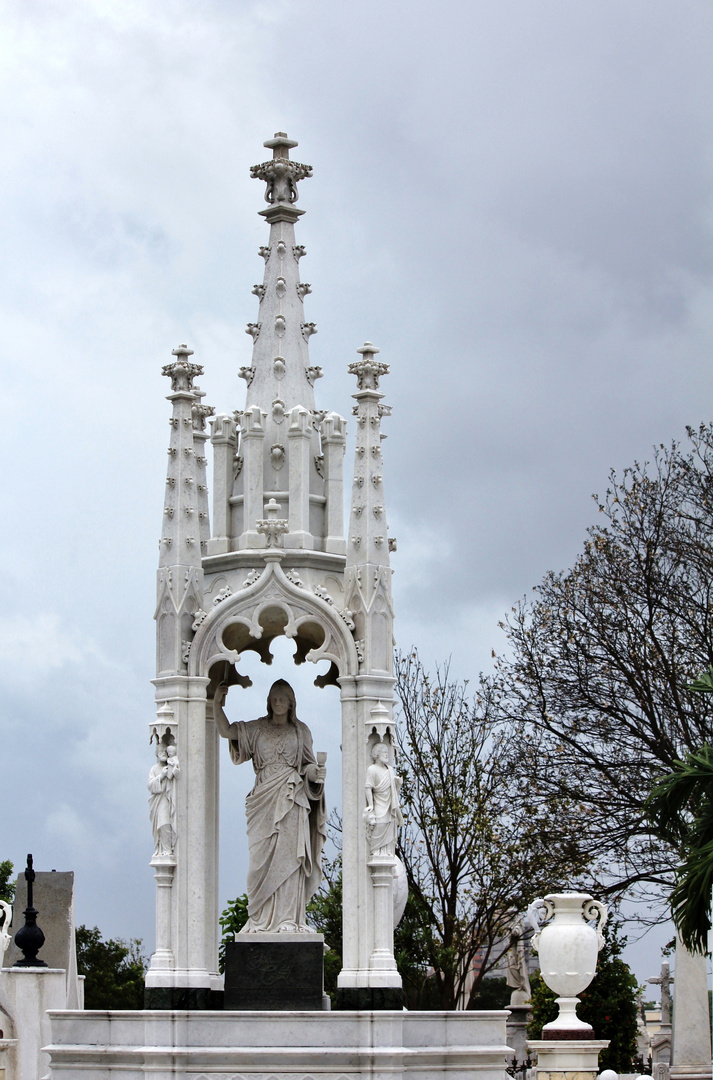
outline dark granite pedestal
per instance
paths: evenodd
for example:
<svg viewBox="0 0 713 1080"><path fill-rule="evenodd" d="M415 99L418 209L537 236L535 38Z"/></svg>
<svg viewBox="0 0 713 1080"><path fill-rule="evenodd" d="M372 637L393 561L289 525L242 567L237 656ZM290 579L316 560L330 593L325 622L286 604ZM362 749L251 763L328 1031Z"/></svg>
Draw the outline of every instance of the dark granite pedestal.
<svg viewBox="0 0 713 1080"><path fill-rule="evenodd" d="M322 1010L329 1007L329 998L324 994L323 983L324 940L321 934L281 934L240 935L226 946L224 1008L228 1010L252 1010L265 1011Z"/></svg>

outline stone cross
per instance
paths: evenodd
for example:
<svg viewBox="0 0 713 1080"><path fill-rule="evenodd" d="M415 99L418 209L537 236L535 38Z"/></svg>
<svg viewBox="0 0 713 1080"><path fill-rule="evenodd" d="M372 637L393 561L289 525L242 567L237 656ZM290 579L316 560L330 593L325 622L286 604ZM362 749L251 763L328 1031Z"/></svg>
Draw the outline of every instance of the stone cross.
<svg viewBox="0 0 713 1080"><path fill-rule="evenodd" d="M670 975L670 969L668 961L662 961L660 976L647 979L647 983L660 985L661 989L661 1026L668 1025L670 1028L671 1022L671 993L670 988L675 979Z"/></svg>

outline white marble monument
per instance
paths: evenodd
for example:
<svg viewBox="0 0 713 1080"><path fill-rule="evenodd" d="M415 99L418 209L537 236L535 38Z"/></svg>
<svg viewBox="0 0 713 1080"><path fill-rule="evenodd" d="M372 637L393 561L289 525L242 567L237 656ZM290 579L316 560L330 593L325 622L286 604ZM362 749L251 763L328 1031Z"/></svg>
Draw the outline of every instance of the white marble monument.
<svg viewBox="0 0 713 1080"><path fill-rule="evenodd" d="M398 785L394 777L392 539L388 536L381 424L390 414L379 385L388 368L368 342L348 368L357 381L353 411L356 440L348 527L343 523L344 416L315 408L314 385L323 370L309 361L309 341L317 329L304 308L311 287L299 278L305 249L295 238L298 186L313 170L289 158L296 143L279 132L265 144L273 156L250 171L266 185L264 217L270 234L259 253L264 265L263 281L254 287L259 311L246 330L252 341L252 361L238 372L247 385L242 408L214 415L195 381L204 371L183 344L163 371L171 382L170 438L158 568L156 714L150 728L158 756L150 782L168 802L152 809L156 887L156 947L146 979L146 1012L129 1014L54 1014L52 1076L140 1076L239 1077L289 1073L290 1077L382 1075L464 1078L476 1069L483 1080L503 1080L506 1056L504 1012L404 1014L392 930L406 899L394 844L400 818ZM315 683L340 687L342 741L343 968L338 978L340 1012L215 1012L223 982L218 972L218 814L220 761L253 762L257 781L248 808L251 849L248 935L299 935L304 928L304 902L317 883L324 824L323 765L313 753L310 731L295 718L294 698L282 687L273 687L266 717L230 725L223 710L226 694L238 699L248 681L240 666L246 650L269 660L271 642L280 634L296 642L296 661L327 665ZM270 828L290 801L287 828L298 852L281 849ZM211 529L206 478L207 419L214 461ZM175 746L180 768L166 785L170 746Z"/></svg>
<svg viewBox="0 0 713 1080"><path fill-rule="evenodd" d="M369 1005L376 989L384 1001L401 990L393 952L393 853L374 855L363 813L365 784L375 740L383 745L388 765L393 757L392 599L381 446L384 407L378 381L389 370L367 343L349 369L357 378L356 406L357 443L349 527L344 536L342 502L346 421L340 415L315 408L314 384L323 371L309 362L309 339L317 330L303 309L310 286L299 279L304 249L295 239L297 184L311 175L311 168L289 159L295 143L279 132L267 145L273 158L252 169L252 176L265 181L269 240L259 251L264 263L263 282L255 286L259 314L246 329L253 342L251 364L239 370L248 390L241 410L214 416L194 380L203 372L186 346L180 346L163 372L171 379L171 434L158 574L156 716L151 728L159 747L175 743L182 769L172 782L174 843L156 842L157 945L147 977L147 1005L207 1007L222 983L217 969L218 917L218 791L224 717L222 707L226 693L239 694L247 679L240 672L240 657L249 649L268 659L271 641L282 633L296 642L296 660L329 661L329 670L316 682L339 684L342 710L344 962L339 984L347 999ZM210 529L205 454L206 420L210 417L214 458L213 525ZM247 760L251 750L229 737L233 760Z"/></svg>

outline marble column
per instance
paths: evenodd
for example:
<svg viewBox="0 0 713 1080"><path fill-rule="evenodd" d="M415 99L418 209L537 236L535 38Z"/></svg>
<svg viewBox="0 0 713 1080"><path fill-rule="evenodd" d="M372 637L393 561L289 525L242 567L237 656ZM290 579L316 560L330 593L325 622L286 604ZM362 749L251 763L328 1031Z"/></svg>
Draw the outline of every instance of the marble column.
<svg viewBox="0 0 713 1080"><path fill-rule="evenodd" d="M712 1073L711 1058L711 1030L708 1000L707 967L706 957L702 954L689 952L677 937L675 973L675 987L673 1009L673 1033L672 1062L670 1073L672 1080L711 1080Z"/></svg>

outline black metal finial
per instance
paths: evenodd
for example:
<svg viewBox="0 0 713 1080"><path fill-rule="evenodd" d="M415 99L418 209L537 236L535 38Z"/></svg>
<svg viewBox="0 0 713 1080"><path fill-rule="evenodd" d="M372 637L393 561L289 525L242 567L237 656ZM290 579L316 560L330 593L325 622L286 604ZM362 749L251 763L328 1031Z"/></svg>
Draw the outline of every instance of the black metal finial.
<svg viewBox="0 0 713 1080"><path fill-rule="evenodd" d="M15 936L15 942L23 955L23 959L17 961L13 966L18 967L47 967L46 963L36 957L45 941L45 935L37 924L37 911L33 905L33 885L35 878L35 872L33 868L33 855L28 853L27 864L24 874L27 884L27 907L24 912L25 924L18 931Z"/></svg>

